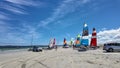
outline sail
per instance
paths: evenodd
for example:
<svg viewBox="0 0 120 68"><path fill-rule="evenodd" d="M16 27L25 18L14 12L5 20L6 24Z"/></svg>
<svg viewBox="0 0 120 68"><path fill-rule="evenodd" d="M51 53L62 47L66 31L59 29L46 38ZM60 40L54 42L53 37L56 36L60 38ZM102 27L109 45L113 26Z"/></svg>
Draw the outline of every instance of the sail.
<svg viewBox="0 0 120 68"><path fill-rule="evenodd" d="M63 43L65 45L67 45L67 42L65 37Z"/></svg>
<svg viewBox="0 0 120 68"><path fill-rule="evenodd" d="M70 48L72 46L74 42L73 43L73 38L71 38L70 43Z"/></svg>
<svg viewBox="0 0 120 68"><path fill-rule="evenodd" d="M88 25L85 23L83 27L83 31L82 36L88 36L89 32L88 34Z"/></svg>
<svg viewBox="0 0 120 68"><path fill-rule="evenodd" d="M79 48L81 40L80 39L81 37L79 33L77 36L77 38L75 43L77 48L78 46Z"/></svg>
<svg viewBox="0 0 120 68"><path fill-rule="evenodd" d="M89 40L88 37L89 39L88 34L89 36L88 25L85 23L84 23L82 36L81 45L88 46L89 44Z"/></svg>
<svg viewBox="0 0 120 68"><path fill-rule="evenodd" d="M97 36L96 29L94 27L93 30L91 40L90 46L92 47L96 47L97 45L97 39L96 34Z"/></svg>
<svg viewBox="0 0 120 68"><path fill-rule="evenodd" d="M51 38L50 40L49 47L52 48L53 46L53 39Z"/></svg>

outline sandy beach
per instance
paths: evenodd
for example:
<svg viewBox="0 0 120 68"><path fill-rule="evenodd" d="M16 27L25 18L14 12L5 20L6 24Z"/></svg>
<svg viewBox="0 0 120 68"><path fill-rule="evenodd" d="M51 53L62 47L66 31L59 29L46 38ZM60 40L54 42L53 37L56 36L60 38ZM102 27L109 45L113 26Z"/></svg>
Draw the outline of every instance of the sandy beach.
<svg viewBox="0 0 120 68"><path fill-rule="evenodd" d="M78 52L77 50L73 50L72 48L65 49L61 48L58 48L57 51L55 49L51 50L43 50L43 52L37 52L25 51L13 53L5 54L0 54L0 68L119 68L120 66L120 54L119 52L111 53L104 53L102 49L93 50L89 50L84 52Z"/></svg>

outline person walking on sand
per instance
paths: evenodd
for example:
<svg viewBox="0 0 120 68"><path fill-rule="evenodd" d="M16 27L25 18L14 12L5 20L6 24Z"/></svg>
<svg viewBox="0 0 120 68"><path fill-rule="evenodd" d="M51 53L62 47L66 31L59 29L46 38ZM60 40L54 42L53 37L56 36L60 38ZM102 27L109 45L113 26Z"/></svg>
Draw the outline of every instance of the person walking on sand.
<svg viewBox="0 0 120 68"><path fill-rule="evenodd" d="M55 39L54 37L53 43L53 47L55 47Z"/></svg>
<svg viewBox="0 0 120 68"><path fill-rule="evenodd" d="M53 42L53 46L57 51L56 39L54 38Z"/></svg>

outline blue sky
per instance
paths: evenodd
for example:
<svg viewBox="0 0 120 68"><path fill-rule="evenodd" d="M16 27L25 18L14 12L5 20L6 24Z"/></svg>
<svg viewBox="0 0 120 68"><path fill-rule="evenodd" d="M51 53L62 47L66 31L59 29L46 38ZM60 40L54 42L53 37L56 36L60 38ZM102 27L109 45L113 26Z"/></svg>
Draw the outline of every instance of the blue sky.
<svg viewBox="0 0 120 68"><path fill-rule="evenodd" d="M85 22L88 24L90 36L92 32L92 28L95 27L97 31L98 35L98 43L109 42L114 40L116 43L116 41L119 42L120 40L120 0L0 0L0 41L0 45L8 44L21 45L27 45L31 44L31 39L33 34L33 44L48 44L51 37L52 38L56 38L57 42L57 44L62 44L63 38L66 38L69 42L70 38L75 38L78 33L82 34L83 23Z"/></svg>

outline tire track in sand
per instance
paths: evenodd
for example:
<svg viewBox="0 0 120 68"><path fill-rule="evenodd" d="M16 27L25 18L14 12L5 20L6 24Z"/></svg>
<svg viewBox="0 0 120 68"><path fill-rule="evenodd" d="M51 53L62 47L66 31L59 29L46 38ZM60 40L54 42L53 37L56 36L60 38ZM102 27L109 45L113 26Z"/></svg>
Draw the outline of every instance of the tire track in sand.
<svg viewBox="0 0 120 68"><path fill-rule="evenodd" d="M31 58L31 56L27 54L28 55L24 55L24 57L20 58L22 57L18 57L14 59L12 59L10 60L0 64L0 68L11 68L9 67L14 68L26 68L26 64L25 63L30 60L34 58L39 56L39 54L35 54L35 56L32 56ZM27 59L26 60L26 58L27 58ZM22 60L22 61L21 62L21 60Z"/></svg>

